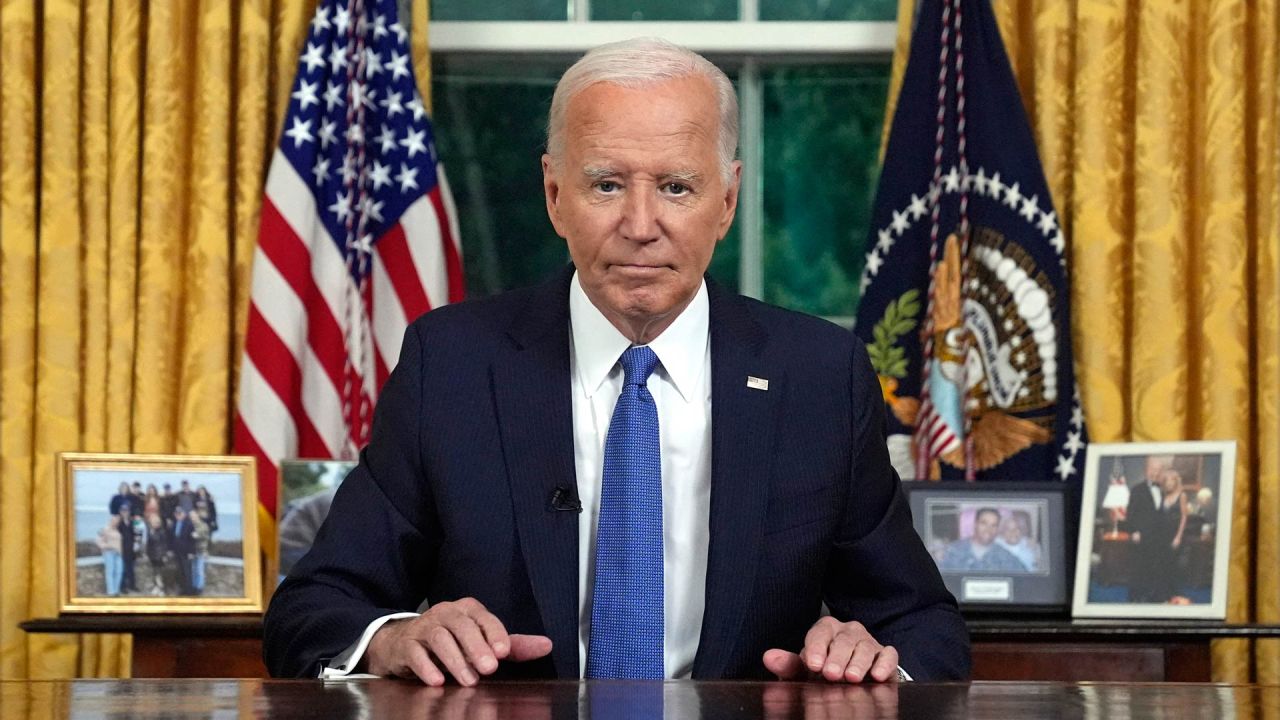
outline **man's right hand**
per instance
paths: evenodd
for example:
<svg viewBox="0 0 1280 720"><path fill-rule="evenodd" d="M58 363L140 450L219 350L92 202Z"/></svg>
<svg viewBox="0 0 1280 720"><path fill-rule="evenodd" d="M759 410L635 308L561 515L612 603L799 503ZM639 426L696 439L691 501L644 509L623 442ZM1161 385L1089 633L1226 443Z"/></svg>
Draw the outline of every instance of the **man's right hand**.
<svg viewBox="0 0 1280 720"><path fill-rule="evenodd" d="M443 602L431 607L420 616L387 622L372 636L364 658L368 672L381 676L414 677L431 686L444 685L447 673L463 686L474 686L480 677L497 671L499 661L520 662L544 657L551 652L552 642L547 636L508 634L502 623L479 602L471 597L454 602Z"/></svg>

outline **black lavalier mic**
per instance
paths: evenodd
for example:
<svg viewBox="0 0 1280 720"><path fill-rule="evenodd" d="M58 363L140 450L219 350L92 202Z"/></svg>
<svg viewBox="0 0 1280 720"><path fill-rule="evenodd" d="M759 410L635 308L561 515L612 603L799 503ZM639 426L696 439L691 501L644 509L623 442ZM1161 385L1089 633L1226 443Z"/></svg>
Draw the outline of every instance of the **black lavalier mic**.
<svg viewBox="0 0 1280 720"><path fill-rule="evenodd" d="M576 493L576 488L562 486L555 488L550 498L549 510L555 511L582 512L582 505Z"/></svg>

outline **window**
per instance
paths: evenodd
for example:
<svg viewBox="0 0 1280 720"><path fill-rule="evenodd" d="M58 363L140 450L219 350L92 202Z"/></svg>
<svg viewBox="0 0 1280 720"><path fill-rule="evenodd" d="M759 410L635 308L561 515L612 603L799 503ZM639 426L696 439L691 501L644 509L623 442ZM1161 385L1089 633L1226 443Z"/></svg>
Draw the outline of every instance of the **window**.
<svg viewBox="0 0 1280 720"><path fill-rule="evenodd" d="M739 152L745 168L738 218L713 258L710 274L725 286L778 305L833 318L853 316L878 168L878 150L895 28L896 0L513 0L479 3L468 0L432 0L430 34L433 57L432 97L438 145L459 210L469 295L480 296L537 282L568 261L567 251L546 218L540 171L547 111L556 79L582 52L600 43L641 35L658 35L701 52L727 72L739 90L742 132Z"/></svg>

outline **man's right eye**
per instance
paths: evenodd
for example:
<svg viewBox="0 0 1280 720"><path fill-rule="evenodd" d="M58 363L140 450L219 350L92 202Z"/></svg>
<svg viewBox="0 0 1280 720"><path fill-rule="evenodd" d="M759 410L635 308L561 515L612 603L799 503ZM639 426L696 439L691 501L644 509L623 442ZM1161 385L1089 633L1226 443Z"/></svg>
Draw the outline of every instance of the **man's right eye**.
<svg viewBox="0 0 1280 720"><path fill-rule="evenodd" d="M600 192L611 193L617 191L620 187L617 182L609 181L599 181L594 184L594 188Z"/></svg>

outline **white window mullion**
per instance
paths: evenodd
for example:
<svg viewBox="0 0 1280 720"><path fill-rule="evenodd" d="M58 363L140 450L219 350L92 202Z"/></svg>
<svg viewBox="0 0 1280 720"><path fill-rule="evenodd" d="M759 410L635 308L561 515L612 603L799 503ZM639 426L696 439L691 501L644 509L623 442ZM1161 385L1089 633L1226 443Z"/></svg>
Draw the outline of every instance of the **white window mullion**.
<svg viewBox="0 0 1280 720"><path fill-rule="evenodd" d="M759 299L764 297L763 207L763 111L762 82L756 61L749 58L744 61L739 76L740 126L739 149L743 167L738 209L738 217L741 244L740 257L739 290L742 294Z"/></svg>
<svg viewBox="0 0 1280 720"><path fill-rule="evenodd" d="M568 18L571 22L580 23L590 22L590 8L591 0L566 0L568 4Z"/></svg>
<svg viewBox="0 0 1280 720"><path fill-rule="evenodd" d="M515 21L432 21L428 28L432 53L472 52L493 53L581 53L598 45L643 35L660 37L702 53L761 57L784 56L853 58L860 57L884 58L891 57L896 39L896 24L892 22L754 22L732 21L718 22L654 21L578 21L589 13L584 0L568 0L575 15L572 22Z"/></svg>
<svg viewBox="0 0 1280 720"><path fill-rule="evenodd" d="M739 19L743 22L756 22L759 18L759 8L758 6L759 0L739 0L738 6L739 10Z"/></svg>

